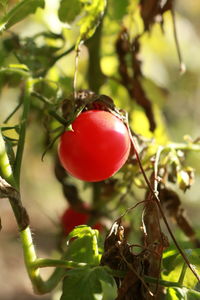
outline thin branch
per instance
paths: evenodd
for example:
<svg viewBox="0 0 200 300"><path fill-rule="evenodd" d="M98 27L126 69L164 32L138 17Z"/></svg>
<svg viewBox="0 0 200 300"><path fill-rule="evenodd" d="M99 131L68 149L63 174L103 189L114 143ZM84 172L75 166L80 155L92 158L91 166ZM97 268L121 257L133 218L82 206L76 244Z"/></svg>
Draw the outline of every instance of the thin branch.
<svg viewBox="0 0 200 300"><path fill-rule="evenodd" d="M18 110L21 106L22 104L21 100L14 109L8 116L4 121L3 123L7 123L11 118Z"/></svg>
<svg viewBox="0 0 200 300"><path fill-rule="evenodd" d="M138 202L137 203L126 210L116 221L122 218L128 213L129 213L129 211L134 209L139 205L147 202L147 200L143 200Z"/></svg>
<svg viewBox="0 0 200 300"><path fill-rule="evenodd" d="M54 63L58 61L60 59L67 55L75 49L75 45L73 45L73 46L62 53L56 57L55 56L55 60Z"/></svg>
<svg viewBox="0 0 200 300"><path fill-rule="evenodd" d="M172 18L173 30L175 42L176 47L179 61L179 65L180 65L179 69L181 74L184 74L186 70L186 68L182 58L181 49L180 51L180 46L178 38L177 30L176 21L175 13L174 4L172 4L171 12Z"/></svg>
<svg viewBox="0 0 200 300"><path fill-rule="evenodd" d="M154 165L154 190L157 195L158 193L158 183L159 179L158 168L160 157L163 150L163 147L161 146L159 146L157 151L156 154Z"/></svg>
<svg viewBox="0 0 200 300"><path fill-rule="evenodd" d="M157 196L159 195L158 190L158 183L159 169L158 169L160 157L162 152L163 148L162 146L159 146L158 150L157 150L155 159L154 164L154 170L153 174L154 178L153 177L154 185L154 192ZM159 226L159 230L162 242L162 246L164 244L163 235L161 229L158 213L157 211L156 217L158 221ZM159 257L159 275L160 275L161 272L162 256L161 254ZM159 282L159 278L160 276L158 276L156 284L155 295L158 293Z"/></svg>
<svg viewBox="0 0 200 300"><path fill-rule="evenodd" d="M74 99L78 98L77 97L77 83L78 67L79 61L81 48L81 44L79 44L76 50L75 63L74 78L73 83Z"/></svg>

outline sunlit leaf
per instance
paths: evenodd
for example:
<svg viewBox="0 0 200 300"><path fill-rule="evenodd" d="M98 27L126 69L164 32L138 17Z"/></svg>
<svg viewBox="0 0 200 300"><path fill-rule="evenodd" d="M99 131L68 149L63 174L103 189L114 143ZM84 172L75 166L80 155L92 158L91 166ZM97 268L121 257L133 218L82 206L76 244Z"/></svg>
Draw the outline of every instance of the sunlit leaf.
<svg viewBox="0 0 200 300"><path fill-rule="evenodd" d="M157 125L157 127L153 135L149 128L149 123L147 118L143 110L140 108L136 106L131 115L131 126L134 131L138 134L140 134L148 138L155 138L157 143L164 145L168 142L168 133L166 130L165 122L158 106L155 104L153 107L154 114Z"/></svg>
<svg viewBox="0 0 200 300"><path fill-rule="evenodd" d="M44 8L45 2L44 0L23 0L14 6L0 21L0 32L5 30L9 28L17 23L21 21L29 15L35 12L37 8Z"/></svg>
<svg viewBox="0 0 200 300"><path fill-rule="evenodd" d="M165 280L177 282L181 273L182 267L184 263L184 261L182 257L177 250L169 250L171 251L166 251L163 256L163 272L162 276ZM200 254L200 249L186 249L184 251L188 258L190 262L196 270L198 273L200 270L200 262L199 258ZM184 286L188 288L193 288L197 285L197 280L195 276L194 276L189 268L187 268L183 283Z"/></svg>
<svg viewBox="0 0 200 300"><path fill-rule="evenodd" d="M99 231L91 229L89 226L82 225L78 226L70 233L68 237L70 241L69 244L66 254L66 257L71 260L78 262L80 262L92 264L98 264L100 260L100 256L98 250L97 238L98 236L98 232Z"/></svg>
<svg viewBox="0 0 200 300"><path fill-rule="evenodd" d="M199 300L200 298L200 293L196 291L189 289L182 287L184 288L169 288L167 289L167 293L165 299L166 300Z"/></svg>
<svg viewBox="0 0 200 300"><path fill-rule="evenodd" d="M76 48L78 47L80 43L91 37L94 33L102 18L107 4L107 0L95 0L91 1L83 0L70 1L66 0L62 0L60 5L59 12L59 17L62 22L69 22L69 23L75 20L76 18L77 22L76 22L79 27L79 35L76 44Z"/></svg>

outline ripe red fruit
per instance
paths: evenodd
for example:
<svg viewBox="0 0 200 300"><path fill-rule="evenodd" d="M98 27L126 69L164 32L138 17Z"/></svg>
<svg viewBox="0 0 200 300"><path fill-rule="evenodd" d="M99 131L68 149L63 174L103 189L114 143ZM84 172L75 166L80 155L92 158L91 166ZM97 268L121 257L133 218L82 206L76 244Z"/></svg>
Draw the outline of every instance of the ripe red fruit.
<svg viewBox="0 0 200 300"><path fill-rule="evenodd" d="M109 112L100 110L91 110L82 113L76 118L72 124L72 131L67 131L62 134L58 151L59 156L61 163L66 170L68 172L73 176L82 180L93 182L105 180L117 172L123 165L126 161L128 157L130 149L130 140L127 128L121 120Z"/></svg>
<svg viewBox="0 0 200 300"><path fill-rule="evenodd" d="M84 212L80 212L76 211L71 207L67 208L61 218L61 223L65 234L69 234L74 228L76 226L88 223L90 216L88 213ZM97 229L100 231L102 231L103 227L100 223L97 223L93 226L92 227L93 229Z"/></svg>

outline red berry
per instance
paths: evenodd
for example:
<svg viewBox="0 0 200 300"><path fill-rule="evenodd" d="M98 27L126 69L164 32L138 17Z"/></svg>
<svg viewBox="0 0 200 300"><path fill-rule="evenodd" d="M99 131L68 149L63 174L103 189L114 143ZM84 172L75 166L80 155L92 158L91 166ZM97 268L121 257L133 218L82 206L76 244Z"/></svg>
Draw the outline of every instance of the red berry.
<svg viewBox="0 0 200 300"><path fill-rule="evenodd" d="M62 134L58 151L60 160L63 166L70 174L79 179L92 182L105 180L117 172L127 160L130 150L130 140L127 128L121 120L109 112L100 110L91 110L82 113L76 118L72 124L72 131L67 131Z"/></svg>
<svg viewBox="0 0 200 300"><path fill-rule="evenodd" d="M77 211L75 210L71 207L70 207L66 209L64 213L61 217L61 223L63 230L66 235L70 233L76 226L81 225L86 225L88 222L90 218L90 213ZM100 231L103 231L103 226L101 223L97 223L92 226L93 229L96 229ZM89 207L85 204L83 204L83 206L84 208Z"/></svg>

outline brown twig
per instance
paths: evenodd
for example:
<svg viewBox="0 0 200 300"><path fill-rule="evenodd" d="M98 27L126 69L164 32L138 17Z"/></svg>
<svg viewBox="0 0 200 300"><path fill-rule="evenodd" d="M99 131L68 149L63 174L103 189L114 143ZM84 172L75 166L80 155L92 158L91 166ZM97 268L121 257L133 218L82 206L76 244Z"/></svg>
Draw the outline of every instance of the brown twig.
<svg viewBox="0 0 200 300"><path fill-rule="evenodd" d="M147 202L147 200L143 200L143 201L138 202L134 205L127 209L118 219L118 220L122 218L128 213L129 213L129 211L134 209L135 208L139 205Z"/></svg>
<svg viewBox="0 0 200 300"><path fill-rule="evenodd" d="M0 176L0 198L9 198L10 203L13 209L18 225L20 231L24 230L29 224L29 217L27 213L25 208L22 205L20 195L18 191L14 188L6 181Z"/></svg>
<svg viewBox="0 0 200 300"><path fill-rule="evenodd" d="M180 65L179 70L180 68L180 73L183 74L185 73L186 69L185 65L183 61L179 43L177 31L176 20L175 13L174 4L172 4L171 11L172 18L173 30L174 37L175 43L176 48L179 62Z"/></svg>

